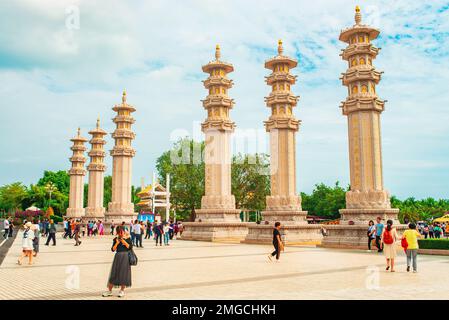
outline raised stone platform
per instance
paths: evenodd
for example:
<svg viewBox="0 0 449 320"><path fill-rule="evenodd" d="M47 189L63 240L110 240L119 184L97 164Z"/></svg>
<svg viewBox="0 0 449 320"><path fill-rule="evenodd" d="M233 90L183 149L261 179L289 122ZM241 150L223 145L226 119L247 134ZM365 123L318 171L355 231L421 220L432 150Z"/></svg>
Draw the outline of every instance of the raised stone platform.
<svg viewBox="0 0 449 320"><path fill-rule="evenodd" d="M182 240L214 241L229 242L239 242L243 240L246 236L248 232L248 225L251 223L237 222L204 222L187 222L183 223L184 229L182 236Z"/></svg>
<svg viewBox="0 0 449 320"><path fill-rule="evenodd" d="M326 225L325 228L327 232L327 236L324 237L322 242L320 246L328 248L337 248L360 249L368 249L368 239L367 235L368 225ZM399 236L407 229L407 225L394 225L393 227L397 229Z"/></svg>
<svg viewBox="0 0 449 320"><path fill-rule="evenodd" d="M320 245L323 237L321 231L322 226L317 224L299 224L297 225L281 225L281 233L283 240L286 245ZM273 234L274 222L269 224L252 224L248 226L248 234L242 243L255 244L271 244L273 239Z"/></svg>

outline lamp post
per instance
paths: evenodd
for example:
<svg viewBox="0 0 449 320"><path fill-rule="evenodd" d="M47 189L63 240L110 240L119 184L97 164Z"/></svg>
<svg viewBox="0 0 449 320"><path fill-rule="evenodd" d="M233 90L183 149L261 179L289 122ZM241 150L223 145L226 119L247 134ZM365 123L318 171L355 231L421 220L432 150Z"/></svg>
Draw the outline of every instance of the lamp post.
<svg viewBox="0 0 449 320"><path fill-rule="evenodd" d="M51 182L51 181L47 183L45 187L46 192L49 193L49 205L51 205L51 199L52 193L57 191L58 190L56 186L55 186L53 182Z"/></svg>

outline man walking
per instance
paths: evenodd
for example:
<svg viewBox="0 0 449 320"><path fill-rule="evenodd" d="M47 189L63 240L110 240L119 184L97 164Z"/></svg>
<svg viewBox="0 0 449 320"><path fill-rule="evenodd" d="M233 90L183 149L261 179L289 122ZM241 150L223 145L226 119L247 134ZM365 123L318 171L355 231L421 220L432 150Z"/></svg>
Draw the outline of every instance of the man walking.
<svg viewBox="0 0 449 320"><path fill-rule="evenodd" d="M55 225L53 220L50 220L49 224L48 225L48 236L47 241L45 245L48 246L50 242L51 239L53 243L53 246L56 246L56 225Z"/></svg>
<svg viewBox="0 0 449 320"><path fill-rule="evenodd" d="M376 222L377 220L377 223L375 227L376 229L376 245L378 249L378 252L383 252L383 249L381 240L382 232L383 234L384 224L380 222L382 221L381 217L377 217Z"/></svg>
<svg viewBox="0 0 449 320"><path fill-rule="evenodd" d="M271 262L273 256L276 256L276 261L278 262L280 257L280 253L283 249L283 245L280 232L281 224L280 222L276 222L273 231L273 245L275 249L272 253L268 255L268 258Z"/></svg>

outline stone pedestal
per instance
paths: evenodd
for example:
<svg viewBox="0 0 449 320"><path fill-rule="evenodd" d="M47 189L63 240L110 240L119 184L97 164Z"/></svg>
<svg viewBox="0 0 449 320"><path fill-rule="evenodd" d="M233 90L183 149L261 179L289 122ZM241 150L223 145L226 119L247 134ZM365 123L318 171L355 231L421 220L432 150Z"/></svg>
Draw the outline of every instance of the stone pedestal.
<svg viewBox="0 0 449 320"><path fill-rule="evenodd" d="M209 77L203 82L209 93L202 105L207 111L207 118L202 124L202 130L205 134L205 194L202 198L201 209L197 210L195 222L184 223L184 231L181 239L211 241L227 241L238 242L244 239L247 232L247 223L240 222L240 210L235 208L235 198L231 192L231 161L230 138L235 126L228 115L235 102L228 95L228 91L233 85L232 81L226 75L233 71L233 66L220 60L220 49L217 44L214 60L202 67L203 72L208 73Z"/></svg>
<svg viewBox="0 0 449 320"><path fill-rule="evenodd" d="M322 226L317 224L300 224L296 225L290 224L286 224L282 223L280 233L285 245L320 245L323 237L321 232ZM248 227L248 234L243 242L253 244L272 244L274 223L270 222L268 225L264 224L250 224Z"/></svg>
<svg viewBox="0 0 449 320"><path fill-rule="evenodd" d="M324 247L333 248L363 249L366 250L368 249L368 239L367 235L368 225L325 225L324 227L328 235L324 237L320 246ZM401 236L403 232L407 229L407 225L393 225L393 227L397 229L398 235Z"/></svg>

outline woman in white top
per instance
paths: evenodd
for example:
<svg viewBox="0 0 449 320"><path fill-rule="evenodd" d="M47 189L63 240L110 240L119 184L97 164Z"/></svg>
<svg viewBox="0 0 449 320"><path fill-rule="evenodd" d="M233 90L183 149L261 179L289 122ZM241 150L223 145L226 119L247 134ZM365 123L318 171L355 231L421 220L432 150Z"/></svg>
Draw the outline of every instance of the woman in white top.
<svg viewBox="0 0 449 320"><path fill-rule="evenodd" d="M35 236L34 234L34 230L31 229L32 225L32 223L31 222L27 222L24 227L25 227L24 234L23 232L22 239L22 253L18 260L18 264L21 265L24 257L28 256L29 260L29 265L32 265L33 253L33 240Z"/></svg>
<svg viewBox="0 0 449 320"><path fill-rule="evenodd" d="M381 236L381 240L383 244L383 249L385 256L387 265L386 268L387 272L391 268L391 272L395 272L394 267L394 260L396 256L396 242L400 239L395 228L392 227L393 223L393 220L388 220L387 225L384 229Z"/></svg>

